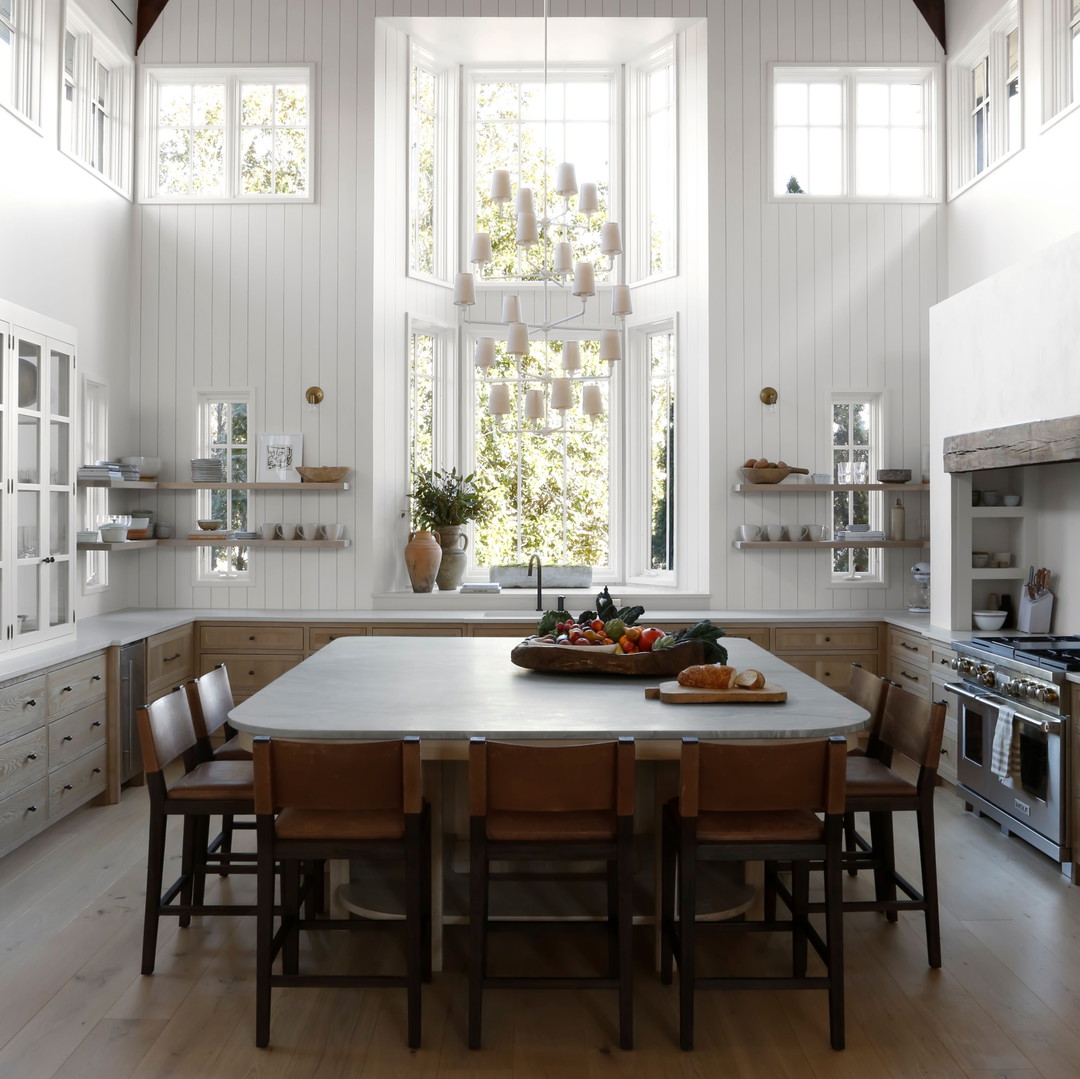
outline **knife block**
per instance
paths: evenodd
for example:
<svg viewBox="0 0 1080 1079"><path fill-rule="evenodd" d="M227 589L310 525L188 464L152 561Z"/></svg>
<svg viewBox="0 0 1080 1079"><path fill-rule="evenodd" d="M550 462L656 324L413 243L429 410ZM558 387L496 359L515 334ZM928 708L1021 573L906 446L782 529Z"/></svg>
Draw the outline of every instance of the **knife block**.
<svg viewBox="0 0 1080 1079"><path fill-rule="evenodd" d="M1017 623L1017 627L1020 631L1035 633L1045 633L1049 631L1054 596L1048 590L1038 594L1034 600L1030 599L1025 589L1022 588Z"/></svg>

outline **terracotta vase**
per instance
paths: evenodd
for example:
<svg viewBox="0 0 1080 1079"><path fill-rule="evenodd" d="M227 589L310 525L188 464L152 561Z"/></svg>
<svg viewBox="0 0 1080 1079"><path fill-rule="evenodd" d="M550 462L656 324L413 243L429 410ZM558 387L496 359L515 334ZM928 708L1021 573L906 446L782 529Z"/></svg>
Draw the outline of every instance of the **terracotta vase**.
<svg viewBox="0 0 1080 1079"><path fill-rule="evenodd" d="M466 553L470 537L462 533L463 525L439 525L439 533L442 552L442 559L436 582L440 590L455 590L460 586L468 561Z"/></svg>
<svg viewBox="0 0 1080 1079"><path fill-rule="evenodd" d="M442 550L439 543L439 533L421 530L409 533L409 539L404 552L406 566L414 592L421 593L432 592L442 559Z"/></svg>

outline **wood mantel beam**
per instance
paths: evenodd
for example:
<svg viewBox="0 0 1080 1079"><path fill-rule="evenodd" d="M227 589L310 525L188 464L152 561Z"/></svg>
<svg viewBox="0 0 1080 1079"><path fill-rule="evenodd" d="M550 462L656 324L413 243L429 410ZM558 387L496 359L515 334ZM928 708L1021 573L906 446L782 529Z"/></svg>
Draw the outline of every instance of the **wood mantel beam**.
<svg viewBox="0 0 1080 1079"><path fill-rule="evenodd" d="M915 5L940 44L943 50L947 52L946 37L945 0L914 0Z"/></svg>
<svg viewBox="0 0 1080 1079"><path fill-rule="evenodd" d="M1035 421L944 438L944 470L949 473L1075 461L1080 460L1080 415L1055 419Z"/></svg>

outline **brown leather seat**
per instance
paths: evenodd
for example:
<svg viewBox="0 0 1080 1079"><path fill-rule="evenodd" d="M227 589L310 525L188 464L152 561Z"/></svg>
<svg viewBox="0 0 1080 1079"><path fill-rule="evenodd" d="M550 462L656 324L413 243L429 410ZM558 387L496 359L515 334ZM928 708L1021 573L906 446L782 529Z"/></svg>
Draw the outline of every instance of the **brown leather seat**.
<svg viewBox="0 0 1080 1079"><path fill-rule="evenodd" d="M252 762L196 762L198 741L187 695L179 689L137 711L137 721L150 802L149 836L142 958L142 972L150 975L154 971L159 917L163 915L179 915L181 926L188 926L193 914L255 914L255 907L249 904L208 905L204 902L207 867L217 867L219 872L255 872L254 855L211 850L207 841L210 816L254 812L254 790ZM183 851L180 878L162 893L167 819L171 814L184 817ZM185 771L170 787L165 779L165 768L182 758Z"/></svg>
<svg viewBox="0 0 1080 1079"><path fill-rule="evenodd" d="M259 737L254 740L255 798L258 839L258 906L256 990L256 1046L269 1045L272 988L289 986L404 987L407 994L407 1039L410 1049L419 1048L421 1031L421 983L431 976L431 811L421 795L420 739L370 742L305 742ZM353 857L405 865L405 920L317 918L311 909L302 917L302 906L308 897L318 898L326 859ZM402 975L300 974L300 930L388 930L403 925L406 937L406 973ZM274 907L275 864L282 866L281 925L275 932ZM274 958L282 952L281 974L273 973Z"/></svg>
<svg viewBox="0 0 1080 1079"><path fill-rule="evenodd" d="M843 939L841 904L841 841L846 740L838 737L812 742L755 744L724 742L700 743L694 738L683 739L679 796L664 806L662 825L661 903L661 980L670 985L676 959L679 967L680 1046L689 1051L694 1045L694 994L698 988L826 988L829 996L830 1041L834 1049L844 1048ZM783 931L792 933L792 977L701 977L696 974L695 937L706 928L712 931ZM697 866L703 860L766 861L767 920L763 922L697 922ZM825 862L826 940L822 939L808 920L810 863ZM825 977L806 977L808 942L827 966ZM777 878L777 862L791 863L792 883L790 893ZM775 896L783 898L791 912L791 921L775 920Z"/></svg>
<svg viewBox="0 0 1080 1079"><path fill-rule="evenodd" d="M871 835L869 843L862 835L855 835L855 848L844 855L850 872L857 867L873 868L875 884L875 900L844 900L843 909L848 912L880 911L891 921L897 921L899 911L923 911L925 916L928 962L931 967L941 967L941 954L933 802L947 707L944 701L931 704L890 682L877 729L872 730L865 757L847 757L846 808L849 816L862 812L869 814ZM892 814L906 811L915 813L922 881L922 893L896 871ZM890 768L896 752L907 757L920 769L914 786ZM898 887L908 898L897 900ZM820 904L811 904L811 910L821 909Z"/></svg>
<svg viewBox="0 0 1080 1079"><path fill-rule="evenodd" d="M473 738L470 744L469 773L470 803L470 925L468 1045L480 1049L483 989L547 987L618 988L620 1047L632 1049L632 913L634 766L634 739L573 746L524 746ZM488 920L489 865L494 858L528 861L602 860L607 863L609 956L607 976L562 978L492 977L487 974L487 935L491 929L522 926L523 922L493 923Z"/></svg>

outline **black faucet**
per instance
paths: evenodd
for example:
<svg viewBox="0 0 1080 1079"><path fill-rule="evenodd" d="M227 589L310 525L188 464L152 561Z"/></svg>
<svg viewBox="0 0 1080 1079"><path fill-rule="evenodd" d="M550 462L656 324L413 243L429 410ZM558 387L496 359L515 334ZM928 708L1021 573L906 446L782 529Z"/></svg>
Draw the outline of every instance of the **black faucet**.
<svg viewBox="0 0 1080 1079"><path fill-rule="evenodd" d="M533 565L535 563L537 571L537 602L536 611L544 611L542 593L542 565L540 557L535 554L530 557L527 576L532 577Z"/></svg>

